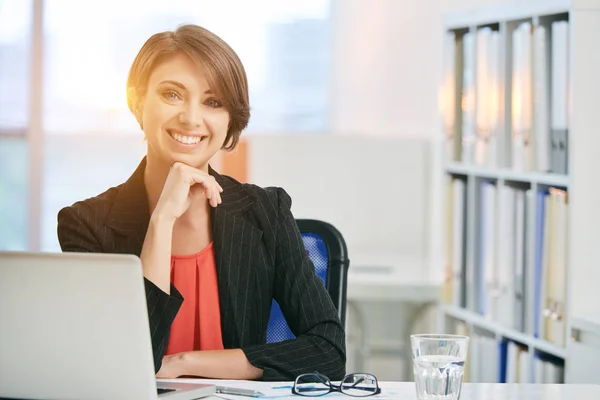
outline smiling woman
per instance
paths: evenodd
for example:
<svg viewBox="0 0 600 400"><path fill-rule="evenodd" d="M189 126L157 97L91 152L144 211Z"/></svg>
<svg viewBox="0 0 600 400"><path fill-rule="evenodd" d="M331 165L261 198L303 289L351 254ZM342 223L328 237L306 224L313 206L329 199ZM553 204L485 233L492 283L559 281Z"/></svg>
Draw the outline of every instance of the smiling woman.
<svg viewBox="0 0 600 400"><path fill-rule="evenodd" d="M133 57L152 34L172 29L183 23L198 24L218 34L234 49L243 63L248 77L248 90L252 105L252 116L243 134L247 136L256 134L327 133L330 113L331 20L329 14L330 0L281 1L277 0L175 0L168 3L157 0L105 0L101 1L45 0L34 4L43 6L44 38L43 82L42 86L44 143L41 230L31 230L29 235L41 235L42 251L60 251L56 235L56 214L64 204L92 196L126 179L133 165L138 165L140 152L146 147L136 119L131 117L123 91ZM0 113L12 118L26 116L27 112L14 112L10 109L29 94L27 86L9 89L18 82L28 83L27 65L3 54L0 58L0 75L14 69L0 85L0 91L8 90L5 98L10 107L0 107ZM30 8L31 1L0 0L11 8L5 23L0 22L0 31L10 30L16 23L17 15L11 12L14 7ZM27 54L31 41L22 37L23 54ZM99 179L87 179L101 167L103 174ZM219 155L223 160L232 158L234 153ZM106 153L111 153L111 163L106 162ZM244 181L244 175L230 172Z"/></svg>
<svg viewBox="0 0 600 400"><path fill-rule="evenodd" d="M154 155L151 159L164 162L169 166L178 160L207 172L207 161L222 147L229 149L234 148L249 119L248 85L245 71L237 55L227 44L208 30L195 26L181 26L176 33L166 32L153 35L145 44L134 61L128 79L128 105L144 132L148 141L148 151Z"/></svg>
<svg viewBox="0 0 600 400"><path fill-rule="evenodd" d="M141 48L130 69L127 92L129 107L147 138L147 153L132 176L124 183L97 196L62 209L58 216L58 238L63 251L136 254L141 258L143 270L157 377L168 378L191 375L209 378L291 380L300 373L318 370L333 379L340 379L345 373L345 333L334 305L308 256L291 210L291 199L283 189L242 184L213 170L208 163L218 151L234 149L250 117L246 72L236 53L220 38L204 28L194 25L184 25L175 30L153 34ZM266 344L266 332L273 299L278 302L296 339L279 343Z"/></svg>

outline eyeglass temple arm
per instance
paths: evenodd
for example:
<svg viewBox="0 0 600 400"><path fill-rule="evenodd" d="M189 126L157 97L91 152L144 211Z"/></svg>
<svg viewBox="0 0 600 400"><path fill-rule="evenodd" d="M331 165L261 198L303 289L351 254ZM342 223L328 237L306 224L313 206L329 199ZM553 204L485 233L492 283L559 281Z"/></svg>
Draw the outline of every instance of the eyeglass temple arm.
<svg viewBox="0 0 600 400"><path fill-rule="evenodd" d="M360 379L356 381L353 385L348 387L350 389L355 388L355 386L364 381L364 378L360 378ZM363 389L365 388L360 388Z"/></svg>
<svg viewBox="0 0 600 400"><path fill-rule="evenodd" d="M359 380L355 382L352 386L346 387L344 388L351 389L356 389L360 390L371 391L371 388L361 387L354 387L357 385L363 382L365 378L360 378ZM341 384L340 386L342 386ZM378 388L378 385L377 386Z"/></svg>
<svg viewBox="0 0 600 400"><path fill-rule="evenodd" d="M315 376L321 381L321 383L331 386L333 385L329 380L328 378L324 376L317 372L315 372Z"/></svg>

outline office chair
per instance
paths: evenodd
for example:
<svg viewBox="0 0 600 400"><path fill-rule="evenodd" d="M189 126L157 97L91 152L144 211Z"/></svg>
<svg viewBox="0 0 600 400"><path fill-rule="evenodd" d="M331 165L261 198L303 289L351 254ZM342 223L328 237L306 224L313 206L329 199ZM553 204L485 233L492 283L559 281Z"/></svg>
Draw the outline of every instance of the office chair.
<svg viewBox="0 0 600 400"><path fill-rule="evenodd" d="M323 221L308 219L296 219L303 241L309 257L315 267L317 275L321 278L338 312L342 325L345 325L347 281L347 274L349 266L346 244L342 235L333 225ZM267 330L267 344L295 338L289 327L277 302L273 300L271 312Z"/></svg>

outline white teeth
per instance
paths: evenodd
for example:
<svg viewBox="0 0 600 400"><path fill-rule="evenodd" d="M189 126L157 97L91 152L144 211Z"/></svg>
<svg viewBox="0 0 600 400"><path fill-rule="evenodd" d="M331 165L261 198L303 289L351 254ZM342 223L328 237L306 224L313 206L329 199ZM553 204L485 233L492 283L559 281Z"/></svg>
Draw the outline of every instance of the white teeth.
<svg viewBox="0 0 600 400"><path fill-rule="evenodd" d="M176 140L181 143L186 144L195 144L201 141L201 137L195 136L188 136L182 135L178 133L172 133L171 136Z"/></svg>

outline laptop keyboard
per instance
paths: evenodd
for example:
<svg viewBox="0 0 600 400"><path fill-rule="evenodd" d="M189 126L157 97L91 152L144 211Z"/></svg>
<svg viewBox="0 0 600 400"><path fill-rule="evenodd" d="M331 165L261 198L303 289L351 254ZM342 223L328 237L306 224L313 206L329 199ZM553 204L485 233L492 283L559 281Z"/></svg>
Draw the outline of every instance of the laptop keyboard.
<svg viewBox="0 0 600 400"><path fill-rule="evenodd" d="M157 388L157 393L158 395L171 392L176 391L176 389L169 389L161 388Z"/></svg>

